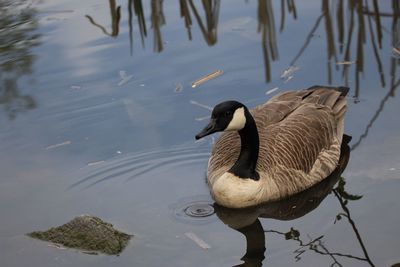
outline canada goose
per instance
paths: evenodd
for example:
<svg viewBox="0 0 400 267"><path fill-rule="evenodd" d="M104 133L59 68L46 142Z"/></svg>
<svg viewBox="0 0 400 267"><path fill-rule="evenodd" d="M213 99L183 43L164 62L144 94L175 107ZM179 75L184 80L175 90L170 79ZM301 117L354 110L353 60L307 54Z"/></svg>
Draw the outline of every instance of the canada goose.
<svg viewBox="0 0 400 267"><path fill-rule="evenodd" d="M321 181L307 189L281 200L266 203L252 207L237 209L227 208L214 203L215 211L219 219L225 224L234 229L238 229L249 226L258 218L268 218L277 220L288 221L300 218L318 207L320 204L332 190L335 185L340 178L346 167L350 157L350 148L348 144L352 136L344 135L341 147L340 156L336 169L327 177Z"/></svg>
<svg viewBox="0 0 400 267"><path fill-rule="evenodd" d="M282 199L295 194L308 188L330 175L336 167L339 159L344 126L344 117L347 107L346 96L350 88L342 87L332 87L314 86L304 90L285 92L274 97L265 103L250 110L244 105L236 101L226 101L214 106L209 124L196 136L196 140L219 131L224 131L214 146L208 163L207 180L211 193L216 202L223 206L233 208L242 208Z"/></svg>

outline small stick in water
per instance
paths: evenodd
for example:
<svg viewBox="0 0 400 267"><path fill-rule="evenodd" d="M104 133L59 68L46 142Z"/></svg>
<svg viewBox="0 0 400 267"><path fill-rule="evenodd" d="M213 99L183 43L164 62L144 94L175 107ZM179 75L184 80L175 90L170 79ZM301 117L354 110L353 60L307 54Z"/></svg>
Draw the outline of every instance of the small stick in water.
<svg viewBox="0 0 400 267"><path fill-rule="evenodd" d="M223 72L222 70L218 70L216 71L211 73L197 80L192 83L192 88L194 88L205 82L209 80L217 77L223 74Z"/></svg>
<svg viewBox="0 0 400 267"><path fill-rule="evenodd" d="M280 88L276 87L272 89L271 89L266 92L266 95L268 95L278 90Z"/></svg>
<svg viewBox="0 0 400 267"><path fill-rule="evenodd" d="M106 162L103 160L99 160L101 161L88 162L87 165L88 166L92 166L100 164Z"/></svg>

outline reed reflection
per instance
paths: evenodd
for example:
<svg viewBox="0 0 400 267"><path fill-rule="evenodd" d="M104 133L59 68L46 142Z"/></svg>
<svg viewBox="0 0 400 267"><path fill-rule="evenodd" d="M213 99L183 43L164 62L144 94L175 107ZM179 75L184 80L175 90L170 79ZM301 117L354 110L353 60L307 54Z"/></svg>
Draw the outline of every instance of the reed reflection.
<svg viewBox="0 0 400 267"><path fill-rule="evenodd" d="M189 4L191 10L194 16L203 35L204 39L208 45L212 46L212 45L216 44L217 40L217 30L219 13L221 1L219 0L202 0L202 6L204 10L205 14L205 23L204 23L197 9L192 0L187 0ZM190 16L190 11L184 17ZM183 12L189 9L182 9L181 12Z"/></svg>
<svg viewBox="0 0 400 267"><path fill-rule="evenodd" d="M161 33L161 29L160 31L161 26L165 25L165 18L163 10L163 0L152 0L151 3L151 19L154 36L153 41L154 39L154 50L157 52L161 52L163 49L163 43Z"/></svg>
<svg viewBox="0 0 400 267"><path fill-rule="evenodd" d="M21 8L27 1L0 1L0 55L0 106L3 107L9 119L15 119L18 113L33 109L38 105L31 95L21 93L18 84L19 79L24 76L32 74L32 67L36 57L31 53L31 49L39 44L39 35L35 32L38 26L36 15L36 10L29 6Z"/></svg>
<svg viewBox="0 0 400 267"><path fill-rule="evenodd" d="M382 110L387 100L395 96L395 92L400 82L397 71L400 60L400 2L396 0L391 1L392 12L381 12L380 1L374 0L365 1L359 0L353 0L347 1L339 0L337 1L321 1L321 14L317 18L306 37L303 44L299 44L299 50L291 61L289 66L295 66L307 50L309 45L313 40L317 31L321 29L325 36L326 50L326 58L327 82L333 84L333 71L339 72L345 85L349 86L353 71L355 85L353 94L354 102L358 104L361 95L360 84L360 78L364 73L365 55L373 55L376 67L376 73L383 88L387 87L389 79L389 93L384 97L375 114L371 119L364 132L352 148L356 148L365 137ZM284 31L288 12L295 21L298 17L295 1L291 0L282 0L274 8L271 0L259 0L257 9L258 25L258 32L260 33L264 63L265 80L270 83L272 66L271 62L279 59L278 43L275 22L274 10L280 9L280 21L279 32ZM217 0L203 0L197 8L192 0L179 0L180 14L187 32L188 39L192 41L192 28L195 21L201 31L205 42L212 47L217 41L217 32L218 20L221 2ZM154 35L154 50L159 53L164 49L161 35L161 26L165 24L165 17L162 10L162 1L153 1L151 3L151 18ZM129 26L131 49L133 45L132 28L132 17L134 13L137 17L141 37L142 45L147 34L144 11L141 0L129 0ZM385 30L389 33L394 54L389 60L390 66L385 67L383 62L382 55L389 55L388 51L383 51L383 39ZM386 30L382 24L382 18L391 20L391 30ZM205 19L201 17L199 9L204 9Z"/></svg>
<svg viewBox="0 0 400 267"><path fill-rule="evenodd" d="M353 0L347 1L341 0L331 1L321 1L321 13L309 31L303 43L299 42L299 50L290 62L290 66L295 66L306 52L313 41L318 30L324 33L326 46L326 61L321 63L326 65L327 73L327 82L332 85L334 72L338 73L345 85L354 88L353 97L355 103L360 102L361 92L361 80L366 62L365 55L372 55L376 68L376 74L382 88L388 87L388 94L384 97L375 114L371 119L364 132L352 148L356 148L367 135L369 130L381 112L387 100L395 96L395 92L400 82L397 69L400 62L400 2L396 0L391 0L391 12L382 12L379 0ZM258 32L260 32L264 64L264 72L266 83L271 81L272 62L279 60L278 42L276 30L274 12L280 8L280 22L279 31L283 33L288 17L294 20L298 19L298 9L294 0L282 0L274 6L272 0L258 0L257 12L258 22ZM192 32L193 24L197 24L206 43L210 46L216 45L219 13L221 4L221 0L202 0L201 4L195 3L191 0L179 0L180 13L189 40L192 40ZM145 9L141 0L128 0L129 29L130 49L132 55L134 18L136 15L142 46L144 47L148 33L146 21ZM162 26L166 24L162 0L154 0L150 1L151 27L153 31L155 52L162 52L164 48L162 37ZM112 30L111 34L103 27L95 23L91 17L87 16L91 22L109 36L116 37L119 31L120 9L115 0L109 0L112 20ZM383 36L388 36L393 49L393 55L383 49ZM382 24L382 19L391 20L391 29L386 29ZM348 85L352 79L356 83L354 87ZM386 55L391 56L389 61L381 58ZM389 62L389 66L384 66L384 62ZM203 18L200 13L204 13Z"/></svg>
<svg viewBox="0 0 400 267"><path fill-rule="evenodd" d="M295 65L305 52L312 41L316 31L320 29L325 35L326 50L326 62L322 62L327 65L327 83L332 84L334 70L340 74L345 85L349 86L350 79L355 81L354 101L358 103L360 96L360 78L364 71L365 62L365 55L373 55L376 67L376 72L382 87L386 87L389 75L389 85L391 89L397 82L397 67L400 63L400 52L398 57L391 57L389 67L385 68L382 57L388 51L383 51L383 44L384 32L388 31L394 51L400 51L400 24L399 18L400 14L399 0L391 0L391 6L392 12L381 12L381 2L374 0L351 0L347 1L341 0L321 0L321 13L301 46L299 42L299 51L289 65ZM280 21L279 31L283 32L288 18L287 13L291 15L294 20L298 19L298 9L294 0L282 0L278 3L271 0L258 0L257 14L258 20L258 31L261 37L262 50L264 58L265 76L266 83L271 81L271 61L279 60L278 41L276 31L274 12L280 9ZM202 0L201 4L195 3L191 0L179 0L180 13L189 41L193 38L192 27L196 23L201 32L205 42L210 46L215 45L218 39L217 33L219 13L221 4L221 0ZM166 22L163 7L164 2L160 0L151 0L150 5L150 17L154 38L154 52L161 52L164 48L161 28ZM129 34L131 52L133 45L133 17L136 16L142 45L144 47L147 30L145 10L141 0L128 0ZM91 17L87 16L90 22L101 29L106 34L114 37L118 35L118 26L120 18L119 9L114 0L109 0L112 20L112 32L108 33L105 28L95 22ZM385 29L382 24L382 18L392 21L390 30ZM350 78L353 71L354 79ZM324 28L320 25L323 20ZM390 73L384 73L388 69ZM200 14L204 12L204 17Z"/></svg>
<svg viewBox="0 0 400 267"><path fill-rule="evenodd" d="M142 46L144 47L144 40L147 35L146 22L144 16L143 6L141 0L129 0L128 3L129 24L129 28L130 48L131 53L132 55L133 45L133 12L137 18L139 29L139 30L141 37Z"/></svg>
<svg viewBox="0 0 400 267"><path fill-rule="evenodd" d="M279 55L278 54L278 50L276 40L275 26L273 10L271 0L259 0L258 7L258 22L259 20L258 28L258 32L261 32L262 36L262 46L264 58L265 76L267 82L271 81L271 71L270 60L274 61L278 59Z"/></svg>
<svg viewBox="0 0 400 267"><path fill-rule="evenodd" d="M341 150L341 155L337 169L328 177L318 184L288 199L252 208L244 209L230 209L219 206L215 203L215 210L219 218L227 225L231 228L243 234L246 238L246 253L241 259L244 263L237 266L262 266L262 262L265 258L264 254L266 249L265 234L270 235L281 235L286 240L298 243L298 248L293 252L295 260L298 261L309 252L317 253L320 255L326 256L332 266L343 266L341 258L366 262L371 266L375 266L369 256L365 246L347 205L348 202L358 200L361 196L353 195L347 192L345 188L345 181L341 176L347 165L350 155L350 148L348 144L351 138L345 135ZM324 242L326 238L321 236L305 241L299 231L293 226L286 232L282 232L272 229L264 230L260 222L259 218L268 218L287 221L293 220L304 216L308 213L317 208L326 197L332 191L339 202L342 212L334 216L335 223L339 223L344 217L348 221L363 252L363 256L360 256L337 252L327 247Z"/></svg>
<svg viewBox="0 0 400 267"><path fill-rule="evenodd" d="M179 0L180 12L180 16L183 18L185 27L188 35L188 39L192 41L192 31L193 21L194 19L197 23L207 44L211 46L217 42L217 30L219 11L221 0L204 0L201 2L201 6L205 13L205 18L203 19L200 14L199 9L193 2L192 0ZM154 42L153 47L155 52L162 52L164 47L161 30L162 26L166 24L166 21L163 9L163 0L151 0L151 16L150 14L151 22L151 27L153 30ZM143 5L141 0L128 0L129 34L131 52L132 54L133 42L133 16L135 15L137 19L142 46L144 47L145 43L144 41L147 36L147 29Z"/></svg>
<svg viewBox="0 0 400 267"><path fill-rule="evenodd" d="M291 64L294 65L304 52L311 40L314 33L319 27L320 21L324 18L327 49L327 63L328 83L332 83L332 72L333 68L341 72L342 79L348 87L350 79L350 71L354 70L355 91L353 96L355 102L358 102L360 97L360 76L363 74L365 62L365 54L373 54L377 69L377 73L382 87L386 87L385 69L383 65L382 54L388 54L382 51L383 29L381 21L381 16L392 20L391 42L394 48L398 46L400 25L398 19L400 14L398 1L392 0L392 7L393 13L389 14L380 12L380 3L375 0L372 1L372 11L370 8L371 1L352 0L348 1L338 0L340 1L322 1L322 15L318 17L305 42ZM396 69L400 62L399 59L391 58L390 71L390 88L393 88L396 82ZM372 49L372 51L366 51L366 48Z"/></svg>

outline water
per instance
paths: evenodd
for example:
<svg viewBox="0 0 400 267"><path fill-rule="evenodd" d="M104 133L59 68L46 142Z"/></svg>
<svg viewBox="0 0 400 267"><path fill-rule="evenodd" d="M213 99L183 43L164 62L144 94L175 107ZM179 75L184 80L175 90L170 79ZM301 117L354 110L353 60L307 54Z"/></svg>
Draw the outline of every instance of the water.
<svg viewBox="0 0 400 267"><path fill-rule="evenodd" d="M179 3L143 2L141 10L139 1L19 1L0 2L0 211L1 215L0 246L2 266L231 266L239 264L246 251L256 250L253 259L250 252L244 259L247 264L277 266L389 266L400 262L399 247L400 204L397 195L400 184L400 146L399 101L396 95L399 82L399 12L398 1L372 1L358 5L359 1L326 1L285 1L283 19L281 1L236 1L230 4L213 1L211 6L181 0L184 11L181 18ZM353 136L351 157L343 176L346 180L345 192L363 197L345 204L340 196L331 193L305 216L283 220L275 215L286 211L276 206L274 216L257 220L258 213L225 212L214 207L205 182L206 163L214 140L209 138L195 144L194 136L206 123L210 107L225 99L237 99L252 107L283 91L327 83L350 86L351 90L345 132ZM23 235L28 232L63 224L78 215L86 213L97 216L134 235L132 242L119 257L85 255L72 250L59 250ZM193 88L191 83L219 70L224 73ZM212 248L205 250L187 236L191 232ZM264 243L267 251L257 250Z"/></svg>

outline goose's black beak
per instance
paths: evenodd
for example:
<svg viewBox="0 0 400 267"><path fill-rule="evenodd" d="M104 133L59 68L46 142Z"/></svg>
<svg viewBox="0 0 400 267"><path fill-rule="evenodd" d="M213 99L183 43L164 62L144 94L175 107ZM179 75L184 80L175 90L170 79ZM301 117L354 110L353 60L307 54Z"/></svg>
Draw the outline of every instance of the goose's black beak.
<svg viewBox="0 0 400 267"><path fill-rule="evenodd" d="M218 126L217 128L216 120L215 119L211 119L208 125L199 133L195 136L196 141L197 140L211 134L216 132L219 131L220 131Z"/></svg>

